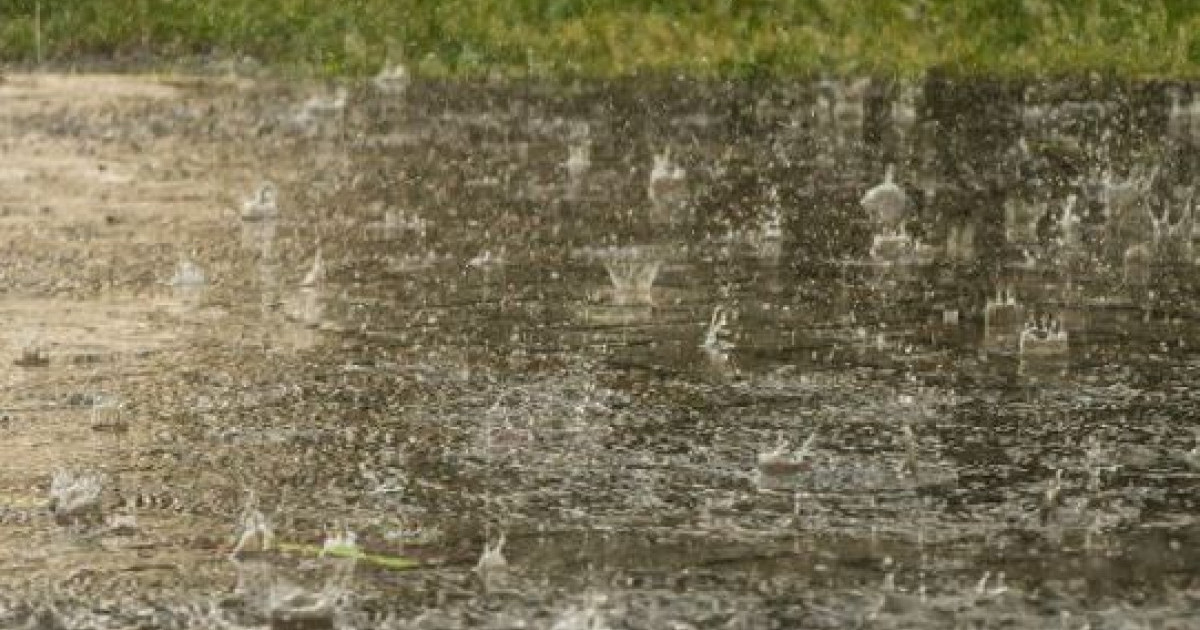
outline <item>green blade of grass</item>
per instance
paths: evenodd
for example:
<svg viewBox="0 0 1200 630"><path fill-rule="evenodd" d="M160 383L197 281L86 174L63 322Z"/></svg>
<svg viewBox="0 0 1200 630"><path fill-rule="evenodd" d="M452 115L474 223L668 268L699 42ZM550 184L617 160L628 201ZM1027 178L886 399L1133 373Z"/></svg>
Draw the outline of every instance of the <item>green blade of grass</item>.
<svg viewBox="0 0 1200 630"><path fill-rule="evenodd" d="M353 558L383 568L391 570L410 570L423 566L420 561L402 556L397 556L367 553L355 547L345 546L336 546L327 549L322 546L312 544L280 542L277 547L280 551L312 556L327 556L343 558Z"/></svg>

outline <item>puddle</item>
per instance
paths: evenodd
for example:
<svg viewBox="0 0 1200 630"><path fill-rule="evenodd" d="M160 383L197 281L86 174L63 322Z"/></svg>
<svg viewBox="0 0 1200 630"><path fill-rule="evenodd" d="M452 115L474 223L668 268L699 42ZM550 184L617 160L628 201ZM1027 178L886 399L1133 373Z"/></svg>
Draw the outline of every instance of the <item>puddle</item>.
<svg viewBox="0 0 1200 630"><path fill-rule="evenodd" d="M641 80L576 86L440 84L388 71L372 86L320 87L96 76L6 76L0 95L14 105L0 125L0 246L5 247L0 419L0 526L16 544L0 545L6 577L3 618L16 624L325 627L923 627L990 626L1185 627L1197 606L1195 484L1200 477L1191 385L1199 369L1191 182L1196 174L1190 86L958 82L936 75L906 86L858 79L756 86ZM63 525L48 510L54 473L62 470L103 479L101 518ZM248 500L277 545L243 544ZM358 552L322 556L330 539Z"/></svg>

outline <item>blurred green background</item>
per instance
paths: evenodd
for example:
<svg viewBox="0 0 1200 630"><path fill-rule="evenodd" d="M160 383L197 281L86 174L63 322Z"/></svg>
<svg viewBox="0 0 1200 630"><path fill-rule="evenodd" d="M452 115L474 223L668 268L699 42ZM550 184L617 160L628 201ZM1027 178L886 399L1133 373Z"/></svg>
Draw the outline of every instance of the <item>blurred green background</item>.
<svg viewBox="0 0 1200 630"><path fill-rule="evenodd" d="M33 64L40 56L47 66L108 62L157 66L249 58L287 74L356 75L373 73L390 57L431 76L468 76L497 72L510 76L614 76L650 72L675 72L699 76L828 72L916 75L933 66L969 74L1021 75L1098 72L1141 77L1195 77L1200 71L1200 0L709 0L11 0L0 1L0 58L9 63Z"/></svg>

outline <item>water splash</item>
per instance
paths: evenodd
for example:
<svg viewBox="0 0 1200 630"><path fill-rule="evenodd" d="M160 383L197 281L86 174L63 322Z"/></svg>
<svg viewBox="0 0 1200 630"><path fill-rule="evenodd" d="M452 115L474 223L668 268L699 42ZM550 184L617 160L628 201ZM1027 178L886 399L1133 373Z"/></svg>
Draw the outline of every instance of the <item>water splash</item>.
<svg viewBox="0 0 1200 630"><path fill-rule="evenodd" d="M236 543L229 554L230 558L237 558L248 545L257 539L262 551L273 549L275 538L274 528L271 521L260 508L257 493L253 491L247 491L238 523L239 532Z"/></svg>
<svg viewBox="0 0 1200 630"><path fill-rule="evenodd" d="M1063 357L1069 354L1069 333L1063 325L1060 318L1055 316L1045 315L1040 318L1028 320L1021 331L1019 338L1019 353L1022 358L1042 357L1040 358Z"/></svg>
<svg viewBox="0 0 1200 630"><path fill-rule="evenodd" d="M589 128L585 125L581 125L577 130L573 130L567 146L568 152L564 165L567 176L567 196L571 199L578 198L584 185L586 175L591 168L591 141Z"/></svg>
<svg viewBox="0 0 1200 630"><path fill-rule="evenodd" d="M686 171L672 161L670 147L653 156L653 163L647 187L647 196L651 203L654 214L652 218L657 222L674 224L680 222L687 202L688 193L686 182Z"/></svg>
<svg viewBox="0 0 1200 630"><path fill-rule="evenodd" d="M173 287L184 289L203 287L207 282L206 274L196 263L183 256L177 264L174 275L168 280L168 284Z"/></svg>
<svg viewBox="0 0 1200 630"><path fill-rule="evenodd" d="M503 553L503 548L506 541L505 533L501 533L494 546L485 542L484 548L473 570L486 580L504 573L508 570L508 563Z"/></svg>
<svg viewBox="0 0 1200 630"><path fill-rule="evenodd" d="M277 201L277 188L273 182L265 181L259 187L251 198L243 202L240 216L243 221L253 222L279 218L279 212Z"/></svg>
<svg viewBox="0 0 1200 630"><path fill-rule="evenodd" d="M104 520L104 508L102 498L104 487L104 478L102 474L77 472L61 469L53 473L49 493L49 502L48 507L56 523L63 526L75 526L83 524L96 524Z"/></svg>
<svg viewBox="0 0 1200 630"><path fill-rule="evenodd" d="M778 489L782 487L795 487L799 475L811 469L810 459L818 432L814 430L798 449L793 451L785 436L780 435L777 444L772 450L759 453L757 457L757 486L761 489Z"/></svg>
<svg viewBox="0 0 1200 630"><path fill-rule="evenodd" d="M406 66L401 63L385 63L378 73L371 80L372 86L383 95L387 97L396 98L404 95L411 82L410 74Z"/></svg>
<svg viewBox="0 0 1200 630"><path fill-rule="evenodd" d="M887 234L900 234L903 229L903 223L907 220L910 202L907 194L895 181L895 165L889 164L886 169L884 180L866 191L860 200L860 204L874 223Z"/></svg>
<svg viewBox="0 0 1200 630"><path fill-rule="evenodd" d="M654 247L628 246L585 250L586 255L601 262L606 270L611 286L613 302L619 306L625 306L641 304L654 304L653 287L664 261L661 253Z"/></svg>
<svg viewBox="0 0 1200 630"><path fill-rule="evenodd" d="M307 288L315 288L320 286L324 283L326 274L324 262L322 256L322 249L318 246L315 252L312 264L309 270L301 281L299 286Z"/></svg>
<svg viewBox="0 0 1200 630"><path fill-rule="evenodd" d="M329 127L336 126L340 132L345 130L345 116L348 99L348 92L345 87L338 86L332 94L316 95L312 96L303 103L288 120L288 126L292 131L308 137L328 134Z"/></svg>

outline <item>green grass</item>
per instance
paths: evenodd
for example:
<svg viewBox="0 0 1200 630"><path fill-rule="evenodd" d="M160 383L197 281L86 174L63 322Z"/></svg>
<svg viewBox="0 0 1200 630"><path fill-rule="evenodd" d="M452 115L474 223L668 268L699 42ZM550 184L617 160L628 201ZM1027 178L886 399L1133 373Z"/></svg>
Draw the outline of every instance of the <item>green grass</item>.
<svg viewBox="0 0 1200 630"><path fill-rule="evenodd" d="M352 547L335 547L331 549L326 549L320 545L287 542L278 544L279 551L309 556L318 556L325 555L341 558L354 558L384 569L401 571L415 569L422 566L420 561L406 557L366 553Z"/></svg>
<svg viewBox="0 0 1200 630"><path fill-rule="evenodd" d="M36 60L35 9L39 4L42 57L51 66L92 59L149 59L158 64L197 58L251 56L282 72L330 75L373 74L387 57L401 58L428 76L471 76L499 72L509 76L602 77L672 71L696 76L781 75L819 72L915 75L935 66L963 73L1015 76L1091 72L1140 77L1200 77L1200 2L1193 0L739 0L170 0L9 0L0 3L0 60L30 64Z"/></svg>

